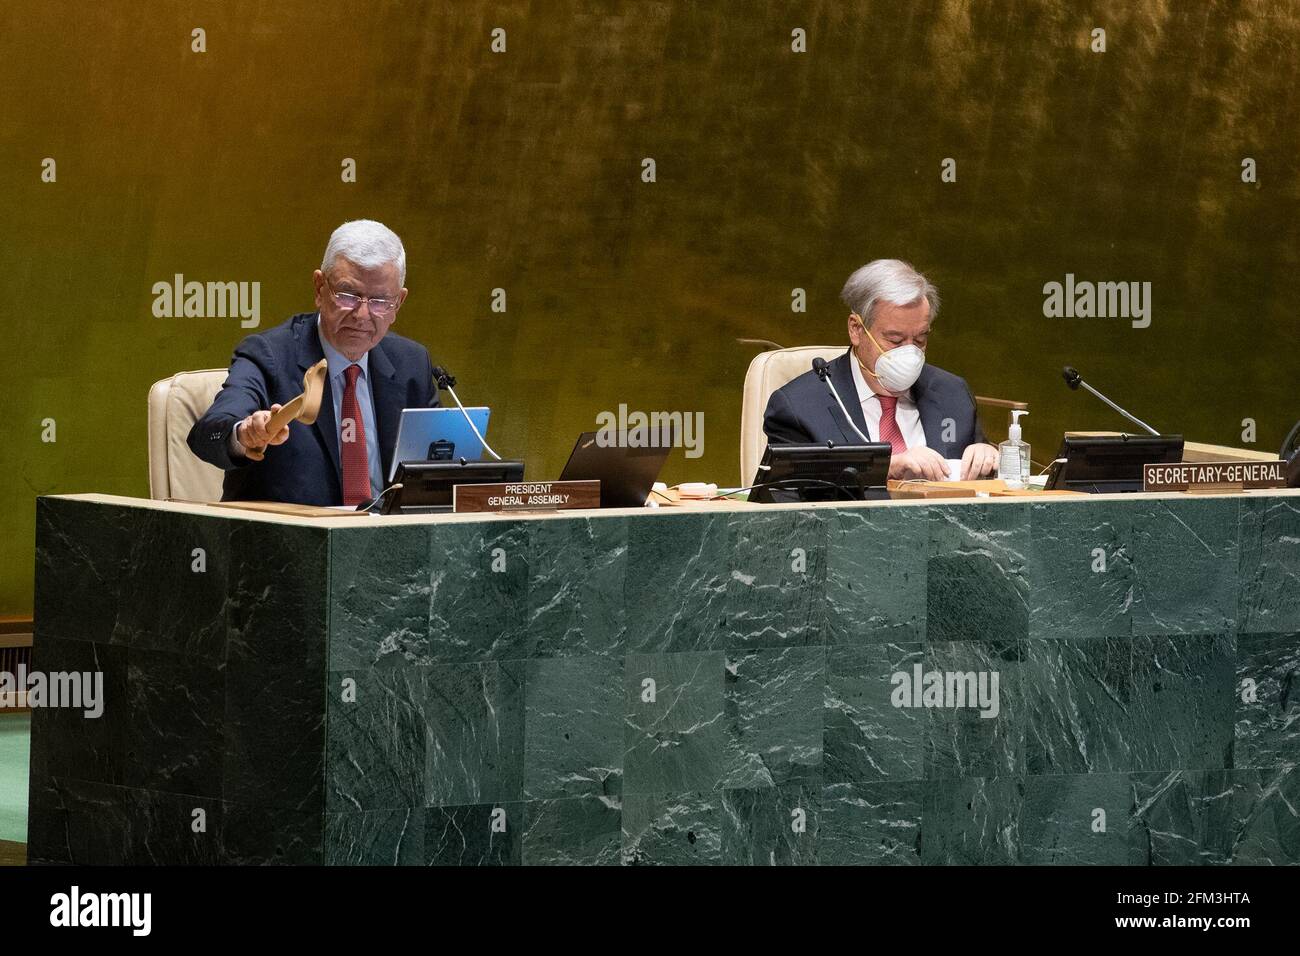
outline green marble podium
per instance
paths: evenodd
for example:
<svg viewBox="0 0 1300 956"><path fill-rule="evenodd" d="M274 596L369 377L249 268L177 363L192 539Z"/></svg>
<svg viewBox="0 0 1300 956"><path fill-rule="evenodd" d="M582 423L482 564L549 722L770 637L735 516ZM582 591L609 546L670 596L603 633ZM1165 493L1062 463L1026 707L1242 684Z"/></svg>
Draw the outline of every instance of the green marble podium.
<svg viewBox="0 0 1300 956"><path fill-rule="evenodd" d="M1300 854L1300 495L1260 493L1209 497L1139 496L645 510L541 517L301 518L100 496L42 497L38 506L34 668L104 674L105 715L48 709L33 712L29 859L47 863L604 864L1297 864ZM902 687L929 674L998 676L997 707L899 705Z"/></svg>

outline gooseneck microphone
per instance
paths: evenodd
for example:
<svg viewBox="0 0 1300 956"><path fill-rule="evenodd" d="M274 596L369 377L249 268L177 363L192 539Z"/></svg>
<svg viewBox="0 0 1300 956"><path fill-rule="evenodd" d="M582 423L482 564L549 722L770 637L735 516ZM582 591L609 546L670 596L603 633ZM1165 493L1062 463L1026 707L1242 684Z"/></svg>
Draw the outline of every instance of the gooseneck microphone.
<svg viewBox="0 0 1300 956"><path fill-rule="evenodd" d="M848 412L829 376L829 367L825 359L818 357L812 361L812 367L820 379L827 385L849 424L865 444L871 444L871 440L858 427Z"/></svg>
<svg viewBox="0 0 1300 956"><path fill-rule="evenodd" d="M432 370L432 379L438 389L448 391L452 396L468 424L487 452L495 459L500 461L501 457L492 449L478 429L473 420L468 414L456 393L454 389L457 380L444 368L436 365Z"/></svg>
<svg viewBox="0 0 1300 956"><path fill-rule="evenodd" d="M1065 366L1062 371L1063 377L1069 388L1076 390L1081 386L1118 413L1136 424L1152 435L1159 437L1160 433L1115 403L1082 380L1080 373L1074 368L1070 366Z"/></svg>

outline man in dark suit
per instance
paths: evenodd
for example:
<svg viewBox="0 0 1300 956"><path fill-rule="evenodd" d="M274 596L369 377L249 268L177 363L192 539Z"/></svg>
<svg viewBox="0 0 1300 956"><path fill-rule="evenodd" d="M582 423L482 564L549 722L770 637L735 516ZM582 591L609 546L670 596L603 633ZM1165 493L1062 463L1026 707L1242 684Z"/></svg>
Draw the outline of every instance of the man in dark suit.
<svg viewBox="0 0 1300 956"><path fill-rule="evenodd" d="M972 395L964 379L924 362L930 329L940 304L936 288L910 265L899 260L876 260L856 270L843 287L842 300L851 309L848 324L850 346L845 354L828 363L828 379L848 413L847 419L830 388L813 369L773 393L766 408L764 427L769 443L815 443L860 444L865 440L889 442L893 448L889 477L943 480L948 477L947 459L961 459L961 479L984 477L996 472L997 449L985 441Z"/></svg>
<svg viewBox="0 0 1300 956"><path fill-rule="evenodd" d="M226 471L222 500L267 500L319 505L357 505L380 494L391 463L401 409L438 405L429 355L424 346L389 331L408 292L404 285L406 270L404 246L393 232L378 222L363 220L343 224L332 234L320 269L313 273L317 312L296 315L275 328L248 337L237 345L226 381L207 412L193 426L186 441L197 456ZM324 357L329 369L320 411L313 426L294 421L274 435L266 429L271 415L303 390L303 373Z"/></svg>

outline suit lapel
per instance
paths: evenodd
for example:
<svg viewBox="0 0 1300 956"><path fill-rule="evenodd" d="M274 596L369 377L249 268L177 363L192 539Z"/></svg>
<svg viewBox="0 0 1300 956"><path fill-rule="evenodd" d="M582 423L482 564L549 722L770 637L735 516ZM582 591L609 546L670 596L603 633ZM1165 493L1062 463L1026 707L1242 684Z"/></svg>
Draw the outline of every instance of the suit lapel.
<svg viewBox="0 0 1300 956"><path fill-rule="evenodd" d="M932 369L927 364L912 389L912 395L917 407L927 446L946 456L948 443L941 440L943 429L943 408L930 391L929 386L933 379Z"/></svg>
<svg viewBox="0 0 1300 956"><path fill-rule="evenodd" d="M843 355L829 363L829 377L854 422L864 435L870 436L850 364L852 359L849 351ZM844 414L832 396L828 395L831 400L828 410L841 432L845 442L849 444L861 444L863 440L844 418Z"/></svg>
<svg viewBox="0 0 1300 956"><path fill-rule="evenodd" d="M386 354L382 340L369 354L368 368L377 428L377 443L380 450L382 466L381 479L387 482L395 447L396 437L401 412L404 406L404 391L397 381L395 368Z"/></svg>
<svg viewBox="0 0 1300 956"><path fill-rule="evenodd" d="M320 409L315 422L311 427L325 447L332 461L336 478L341 486L342 477L338 439L338 429L333 406L331 375L327 374ZM316 315L312 314L306 322L306 327L299 339L299 367L304 371L325 358L316 323Z"/></svg>

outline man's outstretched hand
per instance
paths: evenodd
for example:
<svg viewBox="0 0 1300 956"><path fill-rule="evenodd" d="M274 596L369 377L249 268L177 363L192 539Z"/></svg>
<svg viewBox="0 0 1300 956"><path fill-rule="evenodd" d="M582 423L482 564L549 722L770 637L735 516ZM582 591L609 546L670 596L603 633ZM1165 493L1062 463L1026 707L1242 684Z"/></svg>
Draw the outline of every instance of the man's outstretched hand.
<svg viewBox="0 0 1300 956"><path fill-rule="evenodd" d="M246 457L255 461L261 461L265 456L266 446L283 444L289 437L289 428L286 424L274 435L269 433L267 426L272 415L283 407L278 403L272 403L270 410L261 410L253 412L237 424L235 432L236 439L243 448Z"/></svg>

